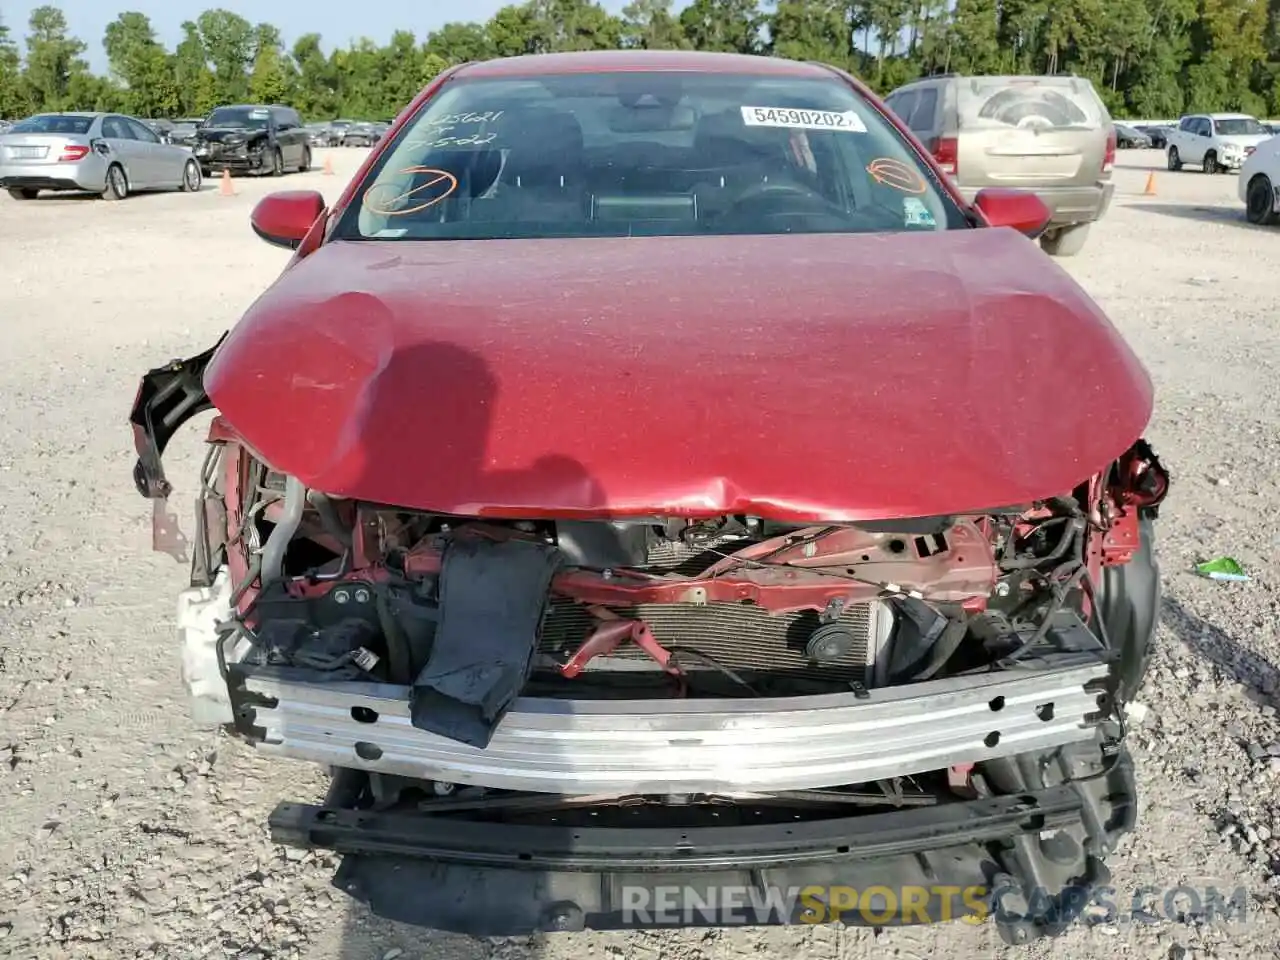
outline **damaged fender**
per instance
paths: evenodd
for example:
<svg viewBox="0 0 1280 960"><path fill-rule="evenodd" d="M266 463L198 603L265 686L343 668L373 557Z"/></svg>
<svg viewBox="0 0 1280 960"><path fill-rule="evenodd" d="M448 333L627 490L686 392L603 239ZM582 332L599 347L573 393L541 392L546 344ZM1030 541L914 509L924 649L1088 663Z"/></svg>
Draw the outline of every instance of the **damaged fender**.
<svg viewBox="0 0 1280 960"><path fill-rule="evenodd" d="M153 501L153 549L186 560L185 540L167 503L172 486L164 474L162 456L171 438L189 419L214 408L203 386L204 371L226 337L225 333L211 348L188 359L172 361L145 374L140 382L130 415L137 458L133 471L134 484L140 495Z"/></svg>

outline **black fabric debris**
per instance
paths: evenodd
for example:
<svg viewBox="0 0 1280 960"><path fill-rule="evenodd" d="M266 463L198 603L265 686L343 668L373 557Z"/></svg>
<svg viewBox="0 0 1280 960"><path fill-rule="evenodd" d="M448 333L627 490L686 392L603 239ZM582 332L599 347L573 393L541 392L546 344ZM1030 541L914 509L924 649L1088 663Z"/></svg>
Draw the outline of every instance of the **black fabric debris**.
<svg viewBox="0 0 1280 960"><path fill-rule="evenodd" d="M531 671L549 596L550 583L562 558L555 546L520 540L500 542L470 538L453 540L445 550L439 582L440 619L428 661L414 683L411 695L411 721L414 727L479 748L487 747L497 726L522 689Z"/></svg>

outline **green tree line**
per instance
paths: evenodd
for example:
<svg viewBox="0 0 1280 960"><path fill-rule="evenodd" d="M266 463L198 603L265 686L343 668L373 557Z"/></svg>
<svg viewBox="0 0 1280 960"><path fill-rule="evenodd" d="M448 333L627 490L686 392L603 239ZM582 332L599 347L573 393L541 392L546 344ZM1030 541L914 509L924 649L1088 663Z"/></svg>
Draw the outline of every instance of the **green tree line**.
<svg viewBox="0 0 1280 960"><path fill-rule="evenodd" d="M309 119L393 117L427 81L454 62L551 51L635 48L729 51L825 61L849 69L882 93L918 76L943 71L970 73L1075 73L1092 79L1115 116L1176 116L1185 111L1237 109L1261 115L1280 115L1280 0L693 0L677 10L671 0L632 0L617 17L592 0L529 0L504 7L485 23L449 23L420 39L408 30L397 31L385 46L366 39L326 52L321 35L308 33L286 48L279 28L214 8L181 25L182 39L173 50L162 44L146 14L122 12L100 38L110 67L106 76L93 74L85 58L88 44L70 33L64 13L53 4L33 10L21 45L11 28L0 21L0 116L19 116L40 110L111 109L146 116L202 115L220 102L289 102Z"/></svg>

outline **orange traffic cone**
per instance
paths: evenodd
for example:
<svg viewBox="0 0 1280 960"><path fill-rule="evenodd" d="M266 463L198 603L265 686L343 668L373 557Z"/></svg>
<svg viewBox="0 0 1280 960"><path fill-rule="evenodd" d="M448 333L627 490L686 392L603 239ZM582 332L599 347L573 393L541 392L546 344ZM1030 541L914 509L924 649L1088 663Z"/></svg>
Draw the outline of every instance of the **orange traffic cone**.
<svg viewBox="0 0 1280 960"><path fill-rule="evenodd" d="M1144 191L1144 195L1149 196L1155 196L1157 192L1156 189L1156 180L1155 173L1151 171L1147 179Z"/></svg>
<svg viewBox="0 0 1280 960"><path fill-rule="evenodd" d="M323 175L330 176L334 175L334 171L332 157L326 156L323 168Z"/></svg>
<svg viewBox="0 0 1280 960"><path fill-rule="evenodd" d="M225 196L234 196L235 192L229 170L224 169L222 175L220 185L220 195Z"/></svg>

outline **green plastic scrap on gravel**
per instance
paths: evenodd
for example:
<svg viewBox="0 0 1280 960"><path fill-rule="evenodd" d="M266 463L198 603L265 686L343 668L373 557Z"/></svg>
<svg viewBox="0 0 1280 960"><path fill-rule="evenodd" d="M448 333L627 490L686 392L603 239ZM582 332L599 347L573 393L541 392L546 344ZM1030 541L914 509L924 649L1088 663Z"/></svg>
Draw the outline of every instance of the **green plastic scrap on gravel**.
<svg viewBox="0 0 1280 960"><path fill-rule="evenodd" d="M1196 572L1213 580L1245 582L1250 580L1239 563L1233 558L1224 556L1197 565Z"/></svg>

